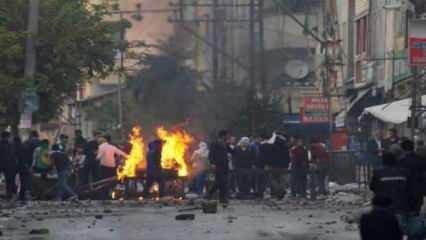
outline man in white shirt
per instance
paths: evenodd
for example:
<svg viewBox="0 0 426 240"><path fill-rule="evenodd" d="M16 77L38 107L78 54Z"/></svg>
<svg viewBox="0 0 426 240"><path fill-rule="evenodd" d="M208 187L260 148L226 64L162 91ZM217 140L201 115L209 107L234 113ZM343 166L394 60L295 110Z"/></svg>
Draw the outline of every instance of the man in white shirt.
<svg viewBox="0 0 426 240"><path fill-rule="evenodd" d="M104 136L101 140L100 145L98 149L97 159L99 160L101 168L101 174L103 178L104 179L112 177L116 175L116 169L117 165L116 161L116 157L120 156L124 158L128 158L128 155L110 143L111 139L110 136Z"/></svg>

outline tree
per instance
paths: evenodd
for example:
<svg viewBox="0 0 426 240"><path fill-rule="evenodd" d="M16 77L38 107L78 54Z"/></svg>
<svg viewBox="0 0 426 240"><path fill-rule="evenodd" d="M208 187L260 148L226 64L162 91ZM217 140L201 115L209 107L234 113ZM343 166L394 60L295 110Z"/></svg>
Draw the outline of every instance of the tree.
<svg viewBox="0 0 426 240"><path fill-rule="evenodd" d="M20 114L18 106L22 93L29 90L37 92L41 97L41 109L36 116L36 120L41 121L49 120L60 112L60 106L68 99L73 96L78 89L84 82L93 77L103 77L113 69L116 45L114 38L114 34L119 31L118 23L104 21L105 9L101 6L94 6L90 7L86 1L52 0L46 0L40 1L39 33L35 36L37 56L36 75L33 81L24 78L25 50L25 42L27 22L27 0L3 0L0 4L0 14L4 20L0 22L0 46L2 50L0 54L0 100L5 120L12 125L16 125Z"/></svg>

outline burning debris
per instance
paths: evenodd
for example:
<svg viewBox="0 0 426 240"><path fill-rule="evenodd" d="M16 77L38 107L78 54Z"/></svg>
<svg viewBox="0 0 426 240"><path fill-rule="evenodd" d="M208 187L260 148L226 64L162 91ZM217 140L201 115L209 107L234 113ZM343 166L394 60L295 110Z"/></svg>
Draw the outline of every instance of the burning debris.
<svg viewBox="0 0 426 240"><path fill-rule="evenodd" d="M146 163L145 144L142 135L142 131L140 127L134 127L131 134L129 136L129 142L131 145L131 149L130 153L123 166L118 170L117 175L118 180L122 181L126 178L132 178L136 177L138 168L146 168Z"/></svg>
<svg viewBox="0 0 426 240"><path fill-rule="evenodd" d="M162 159L161 164L163 169L169 169L178 170L178 174L180 177L189 176L189 170L187 162L185 160L186 155L190 145L194 142L194 138L184 130L178 130L168 131L163 127L157 128L157 135L161 140L165 141L162 151Z"/></svg>

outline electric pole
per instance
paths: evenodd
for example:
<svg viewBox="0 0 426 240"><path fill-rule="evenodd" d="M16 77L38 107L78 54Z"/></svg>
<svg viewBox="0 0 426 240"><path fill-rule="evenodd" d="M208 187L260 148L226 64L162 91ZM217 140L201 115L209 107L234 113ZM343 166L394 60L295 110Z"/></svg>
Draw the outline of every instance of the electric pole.
<svg viewBox="0 0 426 240"><path fill-rule="evenodd" d="M255 121L255 110L253 107L255 102L255 98L256 90L255 92L256 84L256 47L255 42L256 44L255 23L255 0L250 0L250 11L249 16L250 14L249 29L249 59L250 63L249 82L249 95L250 121L250 132L253 136L254 132L256 119Z"/></svg>

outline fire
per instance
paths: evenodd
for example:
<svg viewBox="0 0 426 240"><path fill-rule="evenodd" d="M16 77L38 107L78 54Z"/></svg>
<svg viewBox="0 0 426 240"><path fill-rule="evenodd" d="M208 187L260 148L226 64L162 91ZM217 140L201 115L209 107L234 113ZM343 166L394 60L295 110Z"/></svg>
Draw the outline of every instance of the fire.
<svg viewBox="0 0 426 240"><path fill-rule="evenodd" d="M142 135L142 131L140 127L134 127L129 137L129 142L131 146L131 150L129 155L122 167L118 169L117 174L118 180L124 180L125 178L129 178L136 177L136 173L139 166L143 166L145 169L146 163L145 148L145 144Z"/></svg>
<svg viewBox="0 0 426 240"><path fill-rule="evenodd" d="M184 130L176 130L168 131L163 127L159 127L156 132L159 138L165 141L162 151L162 155L161 164L163 169L178 169L178 176L189 176L189 171L188 166L185 160L185 156L190 146L193 142L194 138Z"/></svg>

